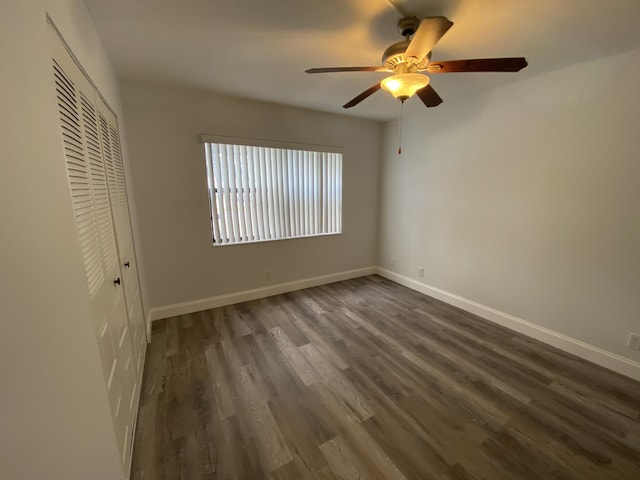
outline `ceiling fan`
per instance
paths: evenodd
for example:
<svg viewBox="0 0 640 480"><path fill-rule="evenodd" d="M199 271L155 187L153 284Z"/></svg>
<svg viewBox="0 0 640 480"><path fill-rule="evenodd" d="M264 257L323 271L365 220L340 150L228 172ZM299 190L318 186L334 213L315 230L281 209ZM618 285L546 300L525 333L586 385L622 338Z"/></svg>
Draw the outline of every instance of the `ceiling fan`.
<svg viewBox="0 0 640 480"><path fill-rule="evenodd" d="M398 20L398 28L405 40L393 44L386 49L382 57L382 66L312 68L305 71L310 74L336 72L360 72L364 71L393 73L346 103L342 108L350 108L358 104L381 88L389 92L402 103L416 93L426 107L434 107L442 103L442 99L429 83L430 79L426 74L434 74L458 72L516 72L528 66L526 59L522 57L437 61L431 62L431 51L436 44L452 26L453 22L443 16L427 17L421 20L414 16L406 16Z"/></svg>

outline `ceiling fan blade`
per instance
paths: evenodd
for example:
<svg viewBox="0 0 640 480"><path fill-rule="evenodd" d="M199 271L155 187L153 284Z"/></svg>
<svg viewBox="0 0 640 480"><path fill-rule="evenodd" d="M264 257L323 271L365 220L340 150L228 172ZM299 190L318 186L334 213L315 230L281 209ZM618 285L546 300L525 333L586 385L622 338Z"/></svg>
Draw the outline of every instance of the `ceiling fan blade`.
<svg viewBox="0 0 640 480"><path fill-rule="evenodd" d="M415 33L404 55L407 60L413 58L416 63L422 60L432 50L435 45L441 38L451 27L453 23L445 17L439 16L435 17L425 17L421 22L419 27Z"/></svg>
<svg viewBox="0 0 640 480"><path fill-rule="evenodd" d="M358 104L365 99L371 95L376 92L381 88L380 83L378 83L363 92L344 105L343 104L343 108L350 108Z"/></svg>
<svg viewBox="0 0 640 480"><path fill-rule="evenodd" d="M440 105L443 101L442 99L434 89L431 85L427 85L427 86L415 92L422 101L426 107L434 107Z"/></svg>
<svg viewBox="0 0 640 480"><path fill-rule="evenodd" d="M524 57L513 57L511 58L501 58L479 59L444 61L439 61L431 62L427 68L428 73L441 73L464 72L517 72L529 65Z"/></svg>
<svg viewBox="0 0 640 480"><path fill-rule="evenodd" d="M337 67L315 68L311 68L306 70L305 72L310 74L319 73L344 72L359 72L372 71L370 72L379 71L387 71L387 69L383 67L375 66L366 66L364 67Z"/></svg>

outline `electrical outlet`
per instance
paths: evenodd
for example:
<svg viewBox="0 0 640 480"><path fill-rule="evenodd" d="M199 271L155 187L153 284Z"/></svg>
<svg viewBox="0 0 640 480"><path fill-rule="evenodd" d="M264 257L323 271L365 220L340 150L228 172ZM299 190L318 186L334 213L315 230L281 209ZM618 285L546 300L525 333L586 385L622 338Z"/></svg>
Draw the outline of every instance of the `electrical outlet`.
<svg viewBox="0 0 640 480"><path fill-rule="evenodd" d="M391 257L390 261L390 265L393 266L395 266L396 262L396 261L395 257Z"/></svg>
<svg viewBox="0 0 640 480"><path fill-rule="evenodd" d="M640 351L640 334L638 334L630 333L628 337L627 346L628 348Z"/></svg>
<svg viewBox="0 0 640 480"><path fill-rule="evenodd" d="M419 277L423 277L424 275L424 269L421 265L418 269L418 275Z"/></svg>
<svg viewBox="0 0 640 480"><path fill-rule="evenodd" d="M266 281L271 281L272 279L272 271L266 271L264 277Z"/></svg>

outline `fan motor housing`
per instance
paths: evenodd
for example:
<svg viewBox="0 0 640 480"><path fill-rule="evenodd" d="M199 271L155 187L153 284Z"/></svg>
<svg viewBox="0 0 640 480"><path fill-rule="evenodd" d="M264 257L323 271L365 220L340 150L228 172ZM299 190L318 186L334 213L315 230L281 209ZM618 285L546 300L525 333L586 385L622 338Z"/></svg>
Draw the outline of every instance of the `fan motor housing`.
<svg viewBox="0 0 640 480"><path fill-rule="evenodd" d="M395 71L399 65L406 63L406 60L404 54L410 42L408 39L403 41L392 44L384 51L382 58L382 65L391 70ZM418 64L412 65L412 71L425 70L429 63L431 58L431 52Z"/></svg>
<svg viewBox="0 0 640 480"><path fill-rule="evenodd" d="M410 43L411 36L415 34L420 25L420 19L415 16L407 16L399 19L397 25L400 34L404 36L405 40L390 45L384 52L382 58L382 65L390 70L397 71L400 66L407 63L404 55ZM407 65L409 71L416 71L425 70L431 60L431 52L418 64Z"/></svg>
<svg viewBox="0 0 640 480"><path fill-rule="evenodd" d="M404 62L404 54L409 44L409 40L403 40L405 41L398 42L391 45L384 51L382 58L382 64L386 67L393 69L393 67L402 62Z"/></svg>

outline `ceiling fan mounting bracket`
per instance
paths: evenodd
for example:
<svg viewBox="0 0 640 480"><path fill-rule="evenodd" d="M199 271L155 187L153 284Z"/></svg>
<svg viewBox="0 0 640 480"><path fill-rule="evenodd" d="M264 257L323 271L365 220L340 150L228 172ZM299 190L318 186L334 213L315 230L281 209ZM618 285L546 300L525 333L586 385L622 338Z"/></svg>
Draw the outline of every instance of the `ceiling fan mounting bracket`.
<svg viewBox="0 0 640 480"><path fill-rule="evenodd" d="M399 31L401 35L407 38L414 34L417 30L420 25L420 20L415 16L407 16L399 19L397 25Z"/></svg>

